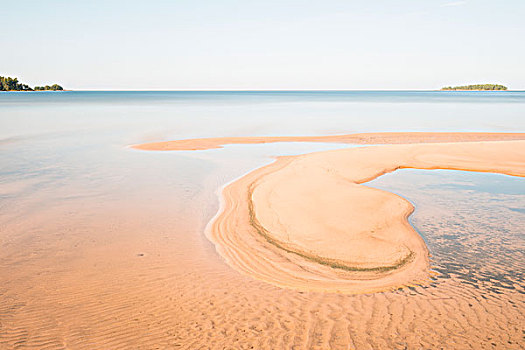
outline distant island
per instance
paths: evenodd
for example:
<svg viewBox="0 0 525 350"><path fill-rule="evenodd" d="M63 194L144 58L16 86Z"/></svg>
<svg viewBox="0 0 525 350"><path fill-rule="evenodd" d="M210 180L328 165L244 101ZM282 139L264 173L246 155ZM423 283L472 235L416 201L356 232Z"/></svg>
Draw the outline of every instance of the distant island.
<svg viewBox="0 0 525 350"><path fill-rule="evenodd" d="M481 90L485 91L502 90L507 90L507 87L502 85L496 84L476 84L474 85L459 86L451 87L444 87L440 90L447 90L445 91L452 90Z"/></svg>
<svg viewBox="0 0 525 350"><path fill-rule="evenodd" d="M57 84L41 86L35 86L33 90L29 85L20 83L17 78L5 77L0 76L0 91L62 91L64 90L61 86Z"/></svg>
<svg viewBox="0 0 525 350"><path fill-rule="evenodd" d="M61 86L57 84L54 84L50 86L49 85L41 86L35 86L34 90L37 91L62 91L64 90Z"/></svg>

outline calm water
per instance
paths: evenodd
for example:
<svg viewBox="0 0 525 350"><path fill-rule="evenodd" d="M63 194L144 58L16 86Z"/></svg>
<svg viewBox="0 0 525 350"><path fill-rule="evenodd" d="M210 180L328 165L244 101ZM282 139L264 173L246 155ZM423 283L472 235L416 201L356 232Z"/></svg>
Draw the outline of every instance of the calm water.
<svg viewBox="0 0 525 350"><path fill-rule="evenodd" d="M314 348L404 349L435 348L523 348L524 280L524 180L507 176L458 172L405 170L381 177L369 185L396 192L417 205L411 221L429 245L435 277L432 285L369 295L304 294L274 287L238 274L223 262L203 233L205 225L218 210L217 188L253 169L273 161L274 156L348 147L340 144L290 143L227 146L223 149L191 152L142 152L125 147L140 142L198 137L264 135L319 135L383 131L525 131L525 92L76 92L42 93L0 93L0 325L0 347L67 348L109 348L105 344L121 344L123 348L171 348L175 342L183 348L207 348L220 338L228 343L238 336L248 347L291 348L290 343L320 345Z"/></svg>
<svg viewBox="0 0 525 350"><path fill-rule="evenodd" d="M272 156L346 147L335 144L300 144L236 145L217 150L169 153L132 151L126 145L148 141L211 136L283 135L318 135L380 131L525 131L525 92L354 92L126 92L0 93L0 219L5 223L34 213L42 205L51 206L66 203L73 205L94 200L109 201L146 199L152 202L175 197L183 203L190 203L197 195L208 198L209 208L203 208L203 223L217 210L216 188L254 168L272 161ZM444 276L451 273L466 274L482 261L483 254L500 256L501 264L523 270L523 256L516 249L523 246L523 188L523 181L492 175L461 174L449 181L448 173L423 175L392 188L421 207L433 201L412 196L412 192L437 194L459 205L475 197L471 207L481 207L477 212L464 212L459 216L443 219L414 216L413 222L426 239L433 254L437 269ZM474 257L464 253L451 260L452 253L473 248L460 243L464 238L463 230L490 232L492 238L481 239ZM515 224L510 230L507 223L500 227L497 214L502 208ZM444 234L435 225L445 226L448 233ZM466 223L466 219L480 221L477 225ZM518 265L509 262L518 255ZM489 191L497 187L498 197ZM495 241L498 248L488 249ZM463 267L469 261L472 266Z"/></svg>
<svg viewBox="0 0 525 350"><path fill-rule="evenodd" d="M404 169L383 176L371 181L366 185L396 193L411 201L416 209L411 218L411 222L425 240L432 255L431 262L433 269L439 273L437 279L458 278L462 283L489 290L498 294L504 289L513 289L518 288L518 292L525 293L521 287L525 286L525 179L505 175L446 170L424 170Z"/></svg>
<svg viewBox="0 0 525 350"><path fill-rule="evenodd" d="M56 140L60 133L73 133L82 136L86 143L95 139L101 143L125 144L144 141L211 136L217 136L334 134L373 131L525 131L525 92L356 92L64 92L4 93L0 94L0 142L27 137L51 138Z"/></svg>

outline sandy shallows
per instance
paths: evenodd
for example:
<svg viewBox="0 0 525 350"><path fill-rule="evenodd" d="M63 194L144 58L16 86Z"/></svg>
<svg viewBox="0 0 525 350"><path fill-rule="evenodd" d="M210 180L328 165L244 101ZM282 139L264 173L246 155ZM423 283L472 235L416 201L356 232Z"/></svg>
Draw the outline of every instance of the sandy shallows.
<svg viewBox="0 0 525 350"><path fill-rule="evenodd" d="M364 144L392 144L448 142L482 141L521 140L525 139L525 134L521 133L481 133L445 132L441 133L431 132L383 132L381 133L367 133L321 136L272 136L250 137L226 137L208 138L188 139L148 143L133 145L132 148L143 150L165 151L186 150L202 150L220 148L228 144L258 144L282 142L312 142L335 143Z"/></svg>
<svg viewBox="0 0 525 350"><path fill-rule="evenodd" d="M430 273L428 251L423 240L407 221L414 208L408 201L394 194L360 185L383 174L402 168L435 169L451 169L501 173L519 176L525 175L525 141L492 141L474 142L474 140L508 140L523 138L523 134L471 133L377 133L322 137L250 137L184 140L133 146L145 150L171 150L216 148L227 143L258 143L290 141L381 143L409 143L405 144L321 152L291 157L281 157L274 163L250 173L224 188L220 211L207 227L207 235L227 262L240 272L275 285L305 291L324 291L346 293L364 293L388 290L428 281ZM442 143L450 140L467 142Z"/></svg>
<svg viewBox="0 0 525 350"><path fill-rule="evenodd" d="M34 191L34 178L20 177L20 186L29 186L28 194L9 202L5 191L0 219L0 349L345 349L523 349L523 326L525 322L525 297L523 279L511 275L512 288L499 286L476 268L463 272L478 280L470 283L454 274L437 276L432 284L382 293L352 295L346 294L304 292L282 288L254 279L231 268L214 250L214 246L201 234L205 225L216 210L214 190L223 178L202 165L177 154L161 157L157 163L144 163L151 155L122 150L138 156L126 174L119 168L103 181L91 182L93 173L65 185L59 180L52 190ZM455 242L448 237L454 233L461 236L442 258L461 265L456 255L468 250L467 258L476 257L485 270L499 274L509 266L489 257L501 254L515 265L511 271L524 271L521 214L504 208L500 197L484 194L474 196L459 192L453 198L424 188L425 198L438 193L438 198L418 201L418 226L434 240ZM488 230L501 238L501 250L492 249L498 242L486 237ZM205 180L197 175L206 171L212 174ZM514 207L523 208L523 200L517 200ZM19 157L19 149L13 148L14 157ZM215 155L217 163L226 159ZM116 182L126 184L123 191ZM478 209L484 200L485 211ZM85 190L89 196L76 195ZM177 173L166 171L178 167Z"/></svg>

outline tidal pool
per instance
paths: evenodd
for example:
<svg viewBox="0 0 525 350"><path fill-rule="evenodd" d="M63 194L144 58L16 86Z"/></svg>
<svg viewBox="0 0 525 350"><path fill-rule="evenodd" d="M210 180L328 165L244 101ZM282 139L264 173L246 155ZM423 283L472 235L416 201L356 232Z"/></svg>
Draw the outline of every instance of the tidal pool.
<svg viewBox="0 0 525 350"><path fill-rule="evenodd" d="M438 274L435 280L455 278L478 289L491 291L498 294L506 290L516 290L520 293L524 293L525 249L525 179L506 175L449 170L426 170L402 169L375 179L365 185L396 193L414 203L415 211L409 219L412 224L425 240L430 251L432 267Z"/></svg>

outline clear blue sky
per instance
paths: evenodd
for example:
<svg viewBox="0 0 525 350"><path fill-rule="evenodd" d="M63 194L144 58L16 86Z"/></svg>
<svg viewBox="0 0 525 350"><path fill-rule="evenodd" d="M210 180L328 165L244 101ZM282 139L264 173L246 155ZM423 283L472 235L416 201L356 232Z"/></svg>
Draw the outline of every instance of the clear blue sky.
<svg viewBox="0 0 525 350"><path fill-rule="evenodd" d="M252 0L103 0L76 1L70 0L2 0L0 11L2 26L0 33L0 76L14 76L31 85L56 82L70 89L270 89L435 89L447 85L491 82L504 84L514 89L525 89L525 0L322 0L316 1Z"/></svg>

